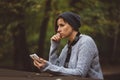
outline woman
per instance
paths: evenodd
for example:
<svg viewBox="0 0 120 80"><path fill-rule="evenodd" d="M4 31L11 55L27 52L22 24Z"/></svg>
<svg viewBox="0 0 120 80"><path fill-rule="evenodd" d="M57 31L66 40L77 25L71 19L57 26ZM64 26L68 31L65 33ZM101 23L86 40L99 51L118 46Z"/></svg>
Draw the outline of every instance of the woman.
<svg viewBox="0 0 120 80"><path fill-rule="evenodd" d="M103 79L103 77L99 61L99 57L97 48L95 43L93 39L90 37L86 35L80 34L79 29L80 25L81 26L80 22L80 18L79 15L76 14L71 12L65 12L61 14L57 17L55 24L55 28L56 34L51 37L51 44L49 56L49 61L43 60L45 59L40 58L39 61L34 60L34 65L40 69L44 70L42 71L47 71L60 75L75 75L83 77L88 77L96 79ZM58 57L57 53L57 50L59 46L61 38L62 39L64 38L68 39L68 42L62 50L60 55Z"/></svg>

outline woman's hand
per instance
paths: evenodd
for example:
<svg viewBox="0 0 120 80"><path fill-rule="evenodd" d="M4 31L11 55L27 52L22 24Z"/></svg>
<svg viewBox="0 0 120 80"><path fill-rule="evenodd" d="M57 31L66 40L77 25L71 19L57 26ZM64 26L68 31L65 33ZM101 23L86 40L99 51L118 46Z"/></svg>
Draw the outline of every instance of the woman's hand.
<svg viewBox="0 0 120 80"><path fill-rule="evenodd" d="M58 33L56 34L51 37L51 40L58 42L60 41L62 37L61 37L60 33Z"/></svg>
<svg viewBox="0 0 120 80"><path fill-rule="evenodd" d="M47 61L42 58L39 58L39 60L34 60L34 62L33 62L36 67L40 69L43 68L44 68L45 64L46 66Z"/></svg>

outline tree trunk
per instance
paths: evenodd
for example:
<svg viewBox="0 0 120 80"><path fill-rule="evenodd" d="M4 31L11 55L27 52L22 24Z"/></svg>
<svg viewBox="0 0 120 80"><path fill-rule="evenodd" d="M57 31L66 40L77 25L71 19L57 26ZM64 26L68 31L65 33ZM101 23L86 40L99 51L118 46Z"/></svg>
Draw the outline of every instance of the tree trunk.
<svg viewBox="0 0 120 80"><path fill-rule="evenodd" d="M117 53L117 49L118 37L119 31L119 27L116 26L115 28L114 39L113 49L112 58L111 60L114 62L117 57L116 55Z"/></svg>
<svg viewBox="0 0 120 80"><path fill-rule="evenodd" d="M45 40L47 28L48 23L50 15L51 5L51 0L46 0L45 9L44 13L44 17L40 26L40 35L39 39L38 48L37 54L41 57L45 56L42 54L44 54Z"/></svg>
<svg viewBox="0 0 120 80"><path fill-rule="evenodd" d="M18 26L14 28L13 32L12 30L13 38L14 52L14 65L15 69L24 70L29 71L31 68L31 62L29 56L29 52L27 48L27 46L25 32L24 24L18 24Z"/></svg>

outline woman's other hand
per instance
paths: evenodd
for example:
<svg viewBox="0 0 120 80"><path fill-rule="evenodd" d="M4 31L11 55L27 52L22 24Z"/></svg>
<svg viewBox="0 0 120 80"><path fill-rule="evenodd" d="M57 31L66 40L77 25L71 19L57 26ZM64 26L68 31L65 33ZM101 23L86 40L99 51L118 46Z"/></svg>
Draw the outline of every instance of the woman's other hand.
<svg viewBox="0 0 120 80"><path fill-rule="evenodd" d="M33 62L36 67L40 69L45 67L45 66L47 63L47 61L42 58L39 58L39 60L34 60Z"/></svg>

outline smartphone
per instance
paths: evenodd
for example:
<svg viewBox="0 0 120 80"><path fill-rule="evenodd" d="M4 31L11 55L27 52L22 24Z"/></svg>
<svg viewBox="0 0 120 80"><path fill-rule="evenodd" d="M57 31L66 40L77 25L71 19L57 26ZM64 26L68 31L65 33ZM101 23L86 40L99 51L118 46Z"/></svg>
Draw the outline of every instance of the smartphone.
<svg viewBox="0 0 120 80"><path fill-rule="evenodd" d="M34 60L39 60L39 59L38 55L34 53L35 54L31 54L30 57Z"/></svg>

